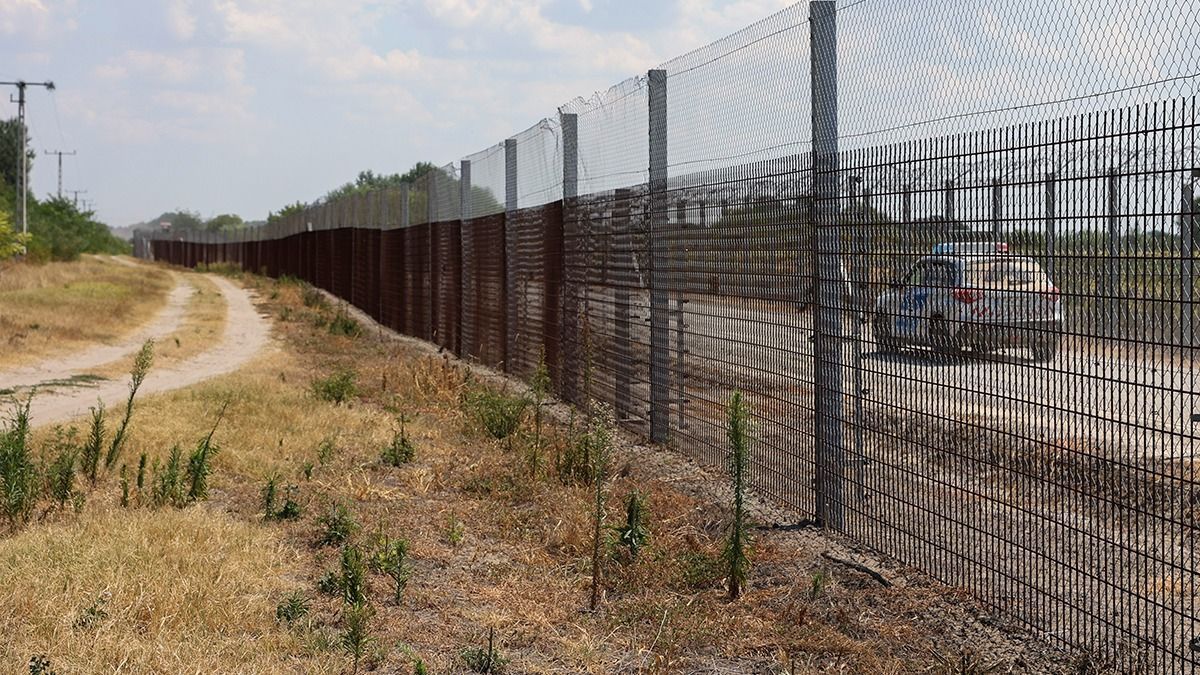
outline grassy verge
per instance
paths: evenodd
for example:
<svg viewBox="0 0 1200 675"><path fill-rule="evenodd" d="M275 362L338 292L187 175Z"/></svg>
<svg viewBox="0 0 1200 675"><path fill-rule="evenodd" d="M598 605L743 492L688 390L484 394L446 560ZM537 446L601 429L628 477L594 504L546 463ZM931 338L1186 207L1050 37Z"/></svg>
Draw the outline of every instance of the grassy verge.
<svg viewBox="0 0 1200 675"><path fill-rule="evenodd" d="M133 267L97 257L87 257L75 262L38 264L17 264L5 268L0 280L0 367L11 367L35 361L90 343L103 342L127 335L147 320L164 305L167 293L173 285L171 274L164 270L142 266Z"/></svg>
<svg viewBox="0 0 1200 675"><path fill-rule="evenodd" d="M503 403L517 393L421 348L354 329L297 285L252 279L283 347L232 375L141 401L125 453L127 507L116 470L105 473L75 509L39 507L34 523L0 542L0 634L0 670L19 672L31 656L43 655L61 672L108 670L237 672L503 672L634 672L986 672L1022 661L1037 672L1056 672L1056 664L973 618L976 609L958 593L887 568L891 586L821 554L855 555L816 533L760 530L750 540L751 570L740 600L728 601L719 560L731 513L720 498L723 482L673 455L617 442L612 451L605 489L601 584L596 611L590 610L596 488L588 484L583 425L541 420L535 437L532 411ZM141 454L151 468L165 466L174 443L192 447L229 403L216 434L208 501L179 508L153 505L149 488L128 487ZM638 497L638 547L629 547L630 494ZM43 448L55 437L52 429L38 429L34 445ZM514 434L502 417L523 414Z"/></svg>

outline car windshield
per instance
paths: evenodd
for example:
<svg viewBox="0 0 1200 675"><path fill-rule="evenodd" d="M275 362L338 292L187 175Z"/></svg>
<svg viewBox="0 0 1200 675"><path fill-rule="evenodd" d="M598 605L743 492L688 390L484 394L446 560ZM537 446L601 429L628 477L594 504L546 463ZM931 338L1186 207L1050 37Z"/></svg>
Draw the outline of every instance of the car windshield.
<svg viewBox="0 0 1200 675"><path fill-rule="evenodd" d="M964 266L964 279L969 286L980 287L1009 288L1017 289L1022 288L1050 286L1050 281L1047 275L1035 261L1023 258L1003 259L993 258L981 260L968 260Z"/></svg>

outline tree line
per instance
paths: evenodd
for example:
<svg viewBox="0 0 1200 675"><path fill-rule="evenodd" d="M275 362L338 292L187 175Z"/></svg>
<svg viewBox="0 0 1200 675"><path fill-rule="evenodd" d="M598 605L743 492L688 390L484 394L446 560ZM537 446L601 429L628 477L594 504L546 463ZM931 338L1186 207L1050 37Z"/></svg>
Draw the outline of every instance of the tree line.
<svg viewBox="0 0 1200 675"><path fill-rule="evenodd" d="M59 197L37 198L32 192L27 195L28 235L21 233L21 153L25 151L28 170L32 174L36 154L28 149L32 147L27 130L23 133L18 119L0 121L0 261L26 253L26 259L35 262L75 260L82 254L121 254L130 252L129 244L114 236L106 225L97 220L93 211L79 208L73 201Z"/></svg>

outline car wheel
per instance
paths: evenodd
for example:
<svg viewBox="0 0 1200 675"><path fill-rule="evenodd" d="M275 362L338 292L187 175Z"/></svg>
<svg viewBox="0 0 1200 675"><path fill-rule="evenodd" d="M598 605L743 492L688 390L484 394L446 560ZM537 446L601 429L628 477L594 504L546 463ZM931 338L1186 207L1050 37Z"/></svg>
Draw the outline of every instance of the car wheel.
<svg viewBox="0 0 1200 675"><path fill-rule="evenodd" d="M934 351L940 354L949 355L957 355L961 353L962 347L950 331L950 322L941 318L930 319L930 344Z"/></svg>
<svg viewBox="0 0 1200 675"><path fill-rule="evenodd" d="M1060 338L1056 335L1040 337L1033 345L1031 349L1034 361L1041 362L1048 362L1053 360L1059 351L1060 343Z"/></svg>
<svg viewBox="0 0 1200 675"><path fill-rule="evenodd" d="M899 344L891 332L890 322L884 314L880 313L876 313L873 319L872 327L875 340L880 351L887 353L896 353L899 349Z"/></svg>

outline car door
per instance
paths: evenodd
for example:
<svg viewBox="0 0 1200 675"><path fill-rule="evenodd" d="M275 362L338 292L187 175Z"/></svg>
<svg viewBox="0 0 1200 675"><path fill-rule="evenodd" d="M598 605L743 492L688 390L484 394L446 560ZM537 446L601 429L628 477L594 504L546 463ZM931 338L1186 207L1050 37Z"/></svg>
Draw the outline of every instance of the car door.
<svg viewBox="0 0 1200 675"><path fill-rule="evenodd" d="M898 302L893 318L893 334L906 341L923 341L926 330L925 312L928 301L928 290L925 281L930 269L930 263L923 261L913 266L903 279L897 292Z"/></svg>
<svg viewBox="0 0 1200 675"><path fill-rule="evenodd" d="M900 297L900 302L895 329L897 335L908 342L927 343L929 338L931 317L940 314L954 285L956 273L954 265L946 261L936 260L927 260L917 264L905 280Z"/></svg>

